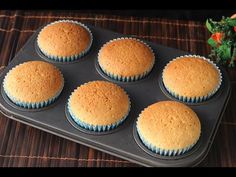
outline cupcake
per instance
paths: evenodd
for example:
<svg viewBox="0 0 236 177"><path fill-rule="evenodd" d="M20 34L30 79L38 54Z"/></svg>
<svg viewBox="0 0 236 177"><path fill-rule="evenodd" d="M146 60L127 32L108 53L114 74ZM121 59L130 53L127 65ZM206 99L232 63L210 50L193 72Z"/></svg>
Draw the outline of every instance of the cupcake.
<svg viewBox="0 0 236 177"><path fill-rule="evenodd" d="M104 45L100 50L98 56L98 61L99 65L103 72L113 79L120 81L126 81L126 82L139 80L146 76L151 70L154 66L155 58L154 54L152 50L148 45L141 41L137 39L131 38L119 38L110 41Z"/></svg>
<svg viewBox="0 0 236 177"><path fill-rule="evenodd" d="M220 87L222 80L222 76L220 71L218 67L210 60L200 56L192 55L185 55L187 56L182 56L175 59L168 63L164 69L162 75L163 83L168 92L173 96L182 101L191 103L195 103L200 102L206 100L212 96L217 92Z"/></svg>
<svg viewBox="0 0 236 177"><path fill-rule="evenodd" d="M68 110L73 120L80 126L88 130L99 132L106 131L113 129L120 125L126 118L129 112L130 108L130 104L129 97L123 89L117 85L109 82L103 81L92 81L78 87L71 95L68 102Z"/></svg>
<svg viewBox="0 0 236 177"><path fill-rule="evenodd" d="M192 148L196 143L200 137L201 129L201 125L198 117L194 111L187 106L181 103L174 101L162 101L153 104L144 109L139 116L136 125L138 134L143 144L149 149L153 152L161 155L170 156L174 156L182 154L186 152Z"/></svg>
<svg viewBox="0 0 236 177"><path fill-rule="evenodd" d="M39 108L44 107L54 102L56 98L60 95L64 85L64 80L62 75L60 71L53 65L49 63L41 61L29 61L16 66L8 72L4 79L3 84L4 91L9 99L14 103L19 106L30 109L35 108Z"/></svg>
<svg viewBox="0 0 236 177"><path fill-rule="evenodd" d="M61 21L56 21L52 23L51 23L43 28L38 35L37 39L37 43L39 48L43 54L47 56L48 58L53 60L58 61L66 62L75 60L85 55L89 50L92 44L93 39L92 34L88 27L81 23L74 21L67 20L63 20Z"/></svg>

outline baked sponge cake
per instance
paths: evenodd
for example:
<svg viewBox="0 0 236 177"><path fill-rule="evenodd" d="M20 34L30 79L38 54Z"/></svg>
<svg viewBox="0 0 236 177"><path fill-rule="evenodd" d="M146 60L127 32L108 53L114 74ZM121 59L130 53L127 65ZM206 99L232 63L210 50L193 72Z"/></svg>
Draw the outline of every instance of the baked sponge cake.
<svg viewBox="0 0 236 177"><path fill-rule="evenodd" d="M3 85L4 91L10 100L16 104L22 107L31 109L34 108L40 108L48 105L55 101L55 100L60 94L63 88L64 84L64 80L62 75L58 68L51 64L43 61L28 61L30 62L25 62L16 66L8 72L4 79Z"/></svg>
<svg viewBox="0 0 236 177"><path fill-rule="evenodd" d="M45 26L40 32L37 39L37 43L39 48L42 52L45 55L50 59L57 61L64 61L64 62L76 60L86 54L89 50L92 44L92 40L93 40L92 34L88 27L81 23L75 21L67 20L64 20L60 21L56 21Z"/></svg>
<svg viewBox="0 0 236 177"><path fill-rule="evenodd" d="M182 101L195 103L200 102L206 100L215 94L220 87L222 80L221 72L217 66L211 61L205 58L200 56L191 55L182 56L177 58L173 60L167 64L163 71L162 77L163 79L163 83L165 87L171 95L177 98Z"/></svg>
<svg viewBox="0 0 236 177"><path fill-rule="evenodd" d="M142 111L138 118L136 125L139 137L145 146L152 151L158 154L168 156L174 156L182 154L186 152L194 146L198 140L200 136L201 130L201 125L198 117L194 111L190 108L184 104L174 101L160 101L149 106Z"/></svg>
<svg viewBox="0 0 236 177"><path fill-rule="evenodd" d="M76 89L74 91L71 95L68 102L68 110L73 120L80 126L85 129L98 132L107 131L115 128L121 124L126 118L129 112L130 108L130 101L128 96L122 88L117 85L110 82L104 81L91 81L80 86Z"/></svg>
<svg viewBox="0 0 236 177"><path fill-rule="evenodd" d="M117 38L106 43L100 50L98 56L98 61L99 65L103 72L112 78L116 80L123 81L135 81L140 79L146 76L150 72L153 67L155 61L155 57L153 52L151 48L146 44L138 39L132 38Z"/></svg>

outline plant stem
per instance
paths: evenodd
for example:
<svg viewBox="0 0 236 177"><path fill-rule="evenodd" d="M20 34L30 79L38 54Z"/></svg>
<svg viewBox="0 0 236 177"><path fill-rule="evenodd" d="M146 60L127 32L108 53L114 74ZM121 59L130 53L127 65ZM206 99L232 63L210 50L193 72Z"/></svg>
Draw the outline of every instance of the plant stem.
<svg viewBox="0 0 236 177"><path fill-rule="evenodd" d="M236 47L234 47L232 57L231 55L231 59L229 65L230 67L234 67L234 60L236 56Z"/></svg>

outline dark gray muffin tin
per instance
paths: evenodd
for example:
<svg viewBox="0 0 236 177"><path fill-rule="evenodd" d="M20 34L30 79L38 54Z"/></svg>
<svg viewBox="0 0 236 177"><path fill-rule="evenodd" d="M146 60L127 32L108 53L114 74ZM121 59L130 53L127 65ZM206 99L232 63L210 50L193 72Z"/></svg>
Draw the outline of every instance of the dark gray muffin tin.
<svg viewBox="0 0 236 177"><path fill-rule="evenodd" d="M165 65L174 58L179 56L189 54L189 53L172 48L145 41L153 50L156 57L156 61L153 69L149 75L143 79L133 82L121 82L112 80L102 72L97 63L97 55L99 50L103 44L112 39L120 37L133 37L120 34L96 27L88 25L94 35L94 40L90 51L83 57L77 61L66 63L55 62L46 58L37 47L36 40L38 34L41 28L34 33L1 74L0 79L2 84L5 75L13 67L21 63L32 60L38 60L47 61L57 66L62 72L65 79L65 86L59 98L51 105L42 109L30 110L18 107L7 98L1 85L0 104L1 112L8 117L15 120L73 141L102 151L119 157L144 166L167 166L171 167L184 166L195 166L201 162L207 154L213 141L230 96L231 89L229 80L225 71L221 68L223 79L222 85L216 94L209 100L201 103L193 104L188 104L197 114L201 120L202 130L201 136L197 144L189 151L182 155L173 157L161 156L150 151L140 141L135 127L137 118L143 109L149 105L158 101L167 100L176 100L164 89L161 77L162 71ZM126 90L130 97L131 101L131 111L124 123L117 128L108 132L98 133L85 130L77 126L71 118L66 109L68 99L72 91L80 85L92 80L107 80L117 84Z"/></svg>

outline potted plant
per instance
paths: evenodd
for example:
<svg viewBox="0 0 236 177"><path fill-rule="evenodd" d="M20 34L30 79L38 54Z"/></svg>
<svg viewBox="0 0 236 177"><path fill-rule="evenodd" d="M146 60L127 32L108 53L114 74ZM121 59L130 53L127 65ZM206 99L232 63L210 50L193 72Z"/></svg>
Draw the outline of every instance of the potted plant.
<svg viewBox="0 0 236 177"><path fill-rule="evenodd" d="M224 15L220 21L214 21L211 19L207 19L206 24L206 26L210 33L212 34L210 38L208 39L208 43L211 47L211 52L208 56L213 59L218 63L229 66L230 67L234 67L236 58L236 14L233 15L233 16L225 18Z"/></svg>

